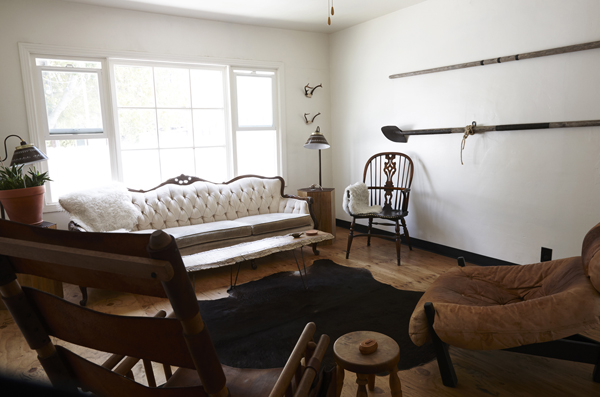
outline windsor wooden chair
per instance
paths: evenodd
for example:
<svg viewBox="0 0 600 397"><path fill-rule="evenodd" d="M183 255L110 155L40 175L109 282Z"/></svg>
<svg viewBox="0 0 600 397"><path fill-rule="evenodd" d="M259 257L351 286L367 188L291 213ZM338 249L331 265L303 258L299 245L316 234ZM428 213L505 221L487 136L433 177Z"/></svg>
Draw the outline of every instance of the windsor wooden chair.
<svg viewBox="0 0 600 397"><path fill-rule="evenodd" d="M401 263L400 255L401 251L401 237L404 236L411 251L412 248L405 218L408 214L408 207L410 195L410 188L412 183L414 168L411 158L405 154L397 152L385 152L373 155L366 163L363 175L363 181L367 186L369 193L369 202L371 206L379 205L383 208L380 213L356 214L349 214L353 217L348 239L346 258L349 258L353 238L367 236L367 246L370 246L371 237L377 237L395 241L398 267ZM373 225L395 226L395 234L393 238L381 233L372 233ZM368 233L355 233L356 219L368 219ZM387 222L375 222L374 218L389 221ZM403 233L399 233L402 226Z"/></svg>

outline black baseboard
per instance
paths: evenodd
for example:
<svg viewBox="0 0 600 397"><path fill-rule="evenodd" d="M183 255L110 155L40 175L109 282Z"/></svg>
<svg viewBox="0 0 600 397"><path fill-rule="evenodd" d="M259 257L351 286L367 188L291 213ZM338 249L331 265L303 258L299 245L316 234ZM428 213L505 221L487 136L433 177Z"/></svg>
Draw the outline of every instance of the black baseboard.
<svg viewBox="0 0 600 397"><path fill-rule="evenodd" d="M466 262L482 266L497 266L516 265L516 264L498 259L454 248L412 237L410 239L413 247L417 248L452 258L464 257ZM342 227L348 229L350 228L351 222L338 219L336 219L336 226ZM362 233L366 233L369 227L359 224L355 224L355 231ZM394 233L374 228L378 234L393 237ZM402 242L406 246L406 242L403 237ZM339 238L343 236L338 236Z"/></svg>

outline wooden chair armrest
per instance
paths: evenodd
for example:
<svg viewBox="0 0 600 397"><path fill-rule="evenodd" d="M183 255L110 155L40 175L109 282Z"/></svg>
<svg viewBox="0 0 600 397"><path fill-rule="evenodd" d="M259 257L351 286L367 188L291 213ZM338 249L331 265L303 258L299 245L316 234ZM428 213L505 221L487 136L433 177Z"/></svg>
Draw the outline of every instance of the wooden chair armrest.
<svg viewBox="0 0 600 397"><path fill-rule="evenodd" d="M313 355L306 364L305 370L296 390L295 396L306 396L319 372L323 358L330 341L330 338L326 335L322 335L320 338Z"/></svg>
<svg viewBox="0 0 600 397"><path fill-rule="evenodd" d="M310 204L313 202L313 198L309 196L303 197L296 195L285 194L281 197L285 198L289 198L301 200L306 201Z"/></svg>
<svg viewBox="0 0 600 397"><path fill-rule="evenodd" d="M308 344L311 341L316 329L315 323L309 322L305 327L288 359L280 375L269 396L270 397L282 397L286 392L292 380L296 373L296 370L299 365Z"/></svg>

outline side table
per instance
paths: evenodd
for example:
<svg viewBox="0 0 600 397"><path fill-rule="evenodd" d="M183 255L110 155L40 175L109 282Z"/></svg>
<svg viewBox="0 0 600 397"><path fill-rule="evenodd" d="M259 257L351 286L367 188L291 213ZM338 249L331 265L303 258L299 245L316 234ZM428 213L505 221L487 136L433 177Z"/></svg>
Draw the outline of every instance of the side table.
<svg viewBox="0 0 600 397"><path fill-rule="evenodd" d="M369 390L373 391L375 383L375 374L380 373L385 371L389 372L389 383L392 397L402 397L401 384L397 374L397 366L400 356L400 350L398 345L392 338L380 333L369 331L359 331L346 334L337 339L333 347L335 361L337 365L336 374L337 381L336 390L336 396L340 397L344 379L344 369L358 374L356 382L358 384L357 397L367 397L367 391L365 385L368 384ZM377 341L378 346L376 351L367 355L361 353L359 349L360 343L368 339L372 339Z"/></svg>
<svg viewBox="0 0 600 397"><path fill-rule="evenodd" d="M297 191L298 196L303 197L313 197L313 210L318 222L318 229L325 232L330 233L335 237L336 233L335 212L335 188L329 188L315 189L309 188L302 188ZM327 245L331 245L334 240L329 240L318 244Z"/></svg>
<svg viewBox="0 0 600 397"><path fill-rule="evenodd" d="M33 287L40 290L51 293L60 297L64 297L63 291L63 287L62 282L32 275L24 274L17 274L17 280L21 286L26 286ZM57 225L53 223L44 221L43 223L37 226L50 229L57 229ZM6 310L6 308L0 300L0 310Z"/></svg>

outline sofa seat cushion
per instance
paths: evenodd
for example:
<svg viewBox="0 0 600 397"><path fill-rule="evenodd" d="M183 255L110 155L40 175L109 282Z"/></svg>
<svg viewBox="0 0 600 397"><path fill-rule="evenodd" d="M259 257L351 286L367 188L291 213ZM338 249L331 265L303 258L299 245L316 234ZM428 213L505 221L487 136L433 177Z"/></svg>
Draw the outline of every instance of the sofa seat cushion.
<svg viewBox="0 0 600 397"><path fill-rule="evenodd" d="M216 241L252 236L252 229L250 225L245 224L235 221L220 221L193 225L174 227L162 229L167 233L173 236L176 240L178 248L183 248ZM133 233L152 233L152 228L147 230L137 231Z"/></svg>
<svg viewBox="0 0 600 397"><path fill-rule="evenodd" d="M258 235L282 230L299 228L304 227L312 227L312 220L309 214L277 213L270 213L239 218L235 221L250 226L252 229L252 235Z"/></svg>

